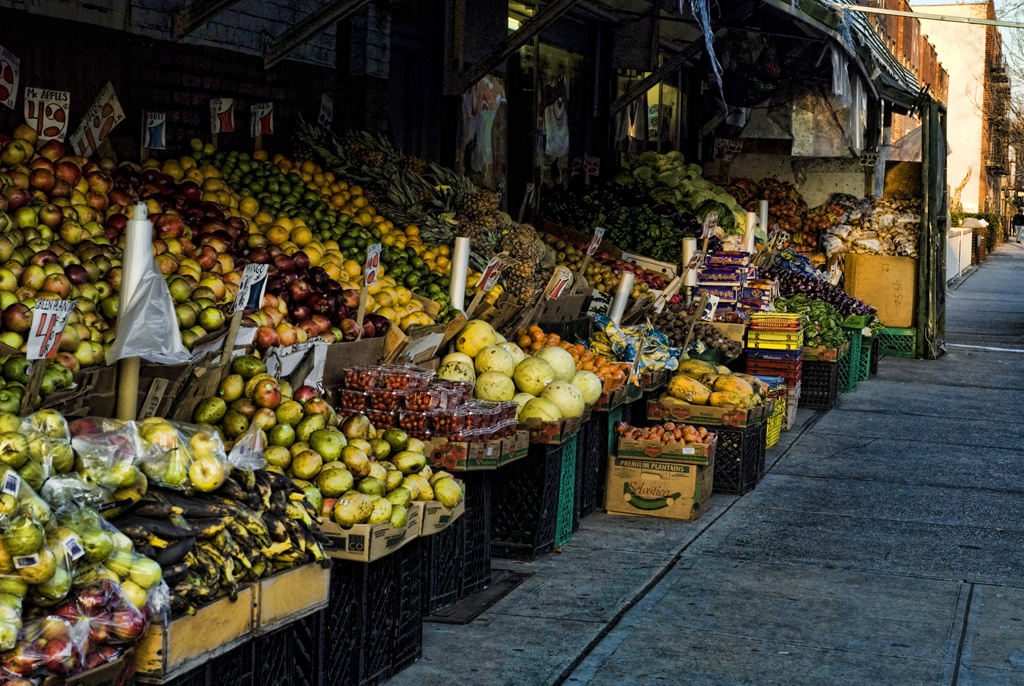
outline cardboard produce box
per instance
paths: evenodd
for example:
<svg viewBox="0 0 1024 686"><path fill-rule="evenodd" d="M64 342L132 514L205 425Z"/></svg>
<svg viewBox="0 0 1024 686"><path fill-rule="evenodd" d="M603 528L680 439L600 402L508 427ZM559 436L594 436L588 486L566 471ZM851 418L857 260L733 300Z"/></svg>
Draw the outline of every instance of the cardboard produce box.
<svg viewBox="0 0 1024 686"><path fill-rule="evenodd" d="M687 464L674 460L635 458L614 455L609 457L605 507L607 512L617 514L651 516L683 520L695 520L709 509L713 483L713 458L706 466Z"/></svg>
<svg viewBox="0 0 1024 686"><path fill-rule="evenodd" d="M690 444L680 441L673 441L666 443L656 440L619 437L617 453L621 457L653 458L703 465L709 464L713 461L715 450L717 446L717 435L708 444Z"/></svg>
<svg viewBox="0 0 1024 686"><path fill-rule="evenodd" d="M358 524L349 529L344 529L332 521L325 520L322 525L322 530L329 540L325 552L329 557L359 562L371 562L386 556L418 537L420 528L420 510L412 506L408 510L408 520L404 528L394 528L389 521L376 524Z"/></svg>
<svg viewBox="0 0 1024 686"><path fill-rule="evenodd" d="M69 678L62 682L64 686L129 686L135 683L135 672L134 649L130 649L122 657Z"/></svg>
<svg viewBox="0 0 1024 686"><path fill-rule="evenodd" d="M733 407L718 407L690 404L671 397L664 396L658 399L648 400L647 419L657 421L682 421L687 423L741 427L759 423L770 416L775 404L769 402L747 409L741 409Z"/></svg>
<svg viewBox="0 0 1024 686"><path fill-rule="evenodd" d="M449 508L437 501L418 501L410 503L410 507L414 507L419 510L420 529L419 536L427 536L439 533L451 525L465 513L465 496L462 500L455 508ZM463 490L463 497L465 494L465 483L461 481L456 481Z"/></svg>
<svg viewBox="0 0 1024 686"><path fill-rule="evenodd" d="M490 470L496 469L500 465L503 443L501 439L497 440L477 442L460 442L442 438L433 438L425 442L424 454L432 468L455 472Z"/></svg>
<svg viewBox="0 0 1024 686"><path fill-rule="evenodd" d="M305 617L326 607L329 601L330 567L314 562L289 569L260 580L256 583L253 604L253 625L255 634L259 635L271 632L279 627Z"/></svg>
<svg viewBox="0 0 1024 686"><path fill-rule="evenodd" d="M876 308L878 318L887 328L909 328L915 325L917 297L916 291L918 262L916 258L858 254L849 254L845 257L844 288L847 293Z"/></svg>
<svg viewBox="0 0 1024 686"><path fill-rule="evenodd" d="M551 422L545 422L535 418L518 423L518 431L528 431L530 436L530 442L544 444L559 445L575 434L586 420L590 412L585 412L584 416L559 420Z"/></svg>
<svg viewBox="0 0 1024 686"><path fill-rule="evenodd" d="M529 431L521 431L517 430L515 436L507 438L503 440L502 455L498 466L502 466L526 457L529 452Z"/></svg>

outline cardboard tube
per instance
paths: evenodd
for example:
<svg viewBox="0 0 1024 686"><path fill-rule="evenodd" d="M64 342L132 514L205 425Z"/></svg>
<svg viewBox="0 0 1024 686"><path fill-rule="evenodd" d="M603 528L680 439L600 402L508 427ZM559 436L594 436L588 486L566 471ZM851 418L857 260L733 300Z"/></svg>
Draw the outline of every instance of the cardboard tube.
<svg viewBox="0 0 1024 686"><path fill-rule="evenodd" d="M132 219L127 223L120 298L122 311L127 308L140 281L147 260L152 260L152 224L148 219L148 211L146 203L138 203L134 206ZM134 357L120 360L119 385L117 403L117 417L122 420L135 420L137 415L137 403L140 362L139 358ZM131 322L125 322L125 326L129 326Z"/></svg>
<svg viewBox="0 0 1024 686"><path fill-rule="evenodd" d="M759 203L759 222L762 228L766 233L770 232L770 228L768 225L768 200L761 200Z"/></svg>
<svg viewBox="0 0 1024 686"><path fill-rule="evenodd" d="M752 212L747 212L746 219L746 226L743 243L743 250L749 253L753 253L755 248L755 235L758 222L758 216Z"/></svg>
<svg viewBox="0 0 1024 686"><path fill-rule="evenodd" d="M465 237L456 237L451 260L452 268L449 289L449 294L452 308L460 311L464 311L466 284L468 273L468 262L470 251L470 239Z"/></svg>
<svg viewBox="0 0 1024 686"><path fill-rule="evenodd" d="M697 250L697 238L684 238L682 245L682 265L684 269ZM697 277L696 269L692 269L684 271L684 278L683 285L689 287L695 286Z"/></svg>
<svg viewBox="0 0 1024 686"><path fill-rule="evenodd" d="M625 311L627 302L632 292L634 279L633 273L629 272L623 272L621 276L621 280L615 295L613 301L609 316L618 325Z"/></svg>

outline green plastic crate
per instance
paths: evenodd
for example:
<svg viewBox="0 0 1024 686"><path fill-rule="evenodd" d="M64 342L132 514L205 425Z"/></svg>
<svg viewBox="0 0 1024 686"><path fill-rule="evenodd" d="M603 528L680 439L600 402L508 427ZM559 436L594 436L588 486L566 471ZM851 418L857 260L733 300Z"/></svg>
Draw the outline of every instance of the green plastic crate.
<svg viewBox="0 0 1024 686"><path fill-rule="evenodd" d="M720 351L720 350L712 348L707 348L704 352L697 354L690 355L690 359L697 359L717 366L725 364L726 360L725 354Z"/></svg>
<svg viewBox="0 0 1024 686"><path fill-rule="evenodd" d="M916 328L885 328L876 334L879 340L879 355L882 357L886 356L902 358L916 358Z"/></svg>
<svg viewBox="0 0 1024 686"><path fill-rule="evenodd" d="M844 328L844 333L850 342L850 351L838 362L839 392L855 392L860 378L862 333L860 329Z"/></svg>
<svg viewBox="0 0 1024 686"><path fill-rule="evenodd" d="M870 375L872 347L872 338L868 337L861 340L860 353L858 363L858 382L868 380Z"/></svg>
<svg viewBox="0 0 1024 686"><path fill-rule="evenodd" d="M562 454L558 506L554 546L558 548L571 540L573 531L575 488L576 484L577 434L575 434L561 444Z"/></svg>

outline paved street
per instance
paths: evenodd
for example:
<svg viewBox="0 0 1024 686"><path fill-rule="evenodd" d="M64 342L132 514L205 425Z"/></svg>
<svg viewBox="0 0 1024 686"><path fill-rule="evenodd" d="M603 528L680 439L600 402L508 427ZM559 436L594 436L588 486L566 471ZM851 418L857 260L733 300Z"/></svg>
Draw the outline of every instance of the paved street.
<svg viewBox="0 0 1024 686"><path fill-rule="evenodd" d="M582 684L779 685L1021 685L1024 679L1024 429L1020 424L1024 362L1024 245L1003 246L981 267L950 288L947 307L947 354L937 362L883 358L877 375L827 413L800 412L799 422L769 454L770 472L754 492L740 498L715 495L711 511L695 523L591 514L563 552L528 564L496 559L495 567L535 573L519 587L469 625L425 625L423 660L391 680L391 684Z"/></svg>

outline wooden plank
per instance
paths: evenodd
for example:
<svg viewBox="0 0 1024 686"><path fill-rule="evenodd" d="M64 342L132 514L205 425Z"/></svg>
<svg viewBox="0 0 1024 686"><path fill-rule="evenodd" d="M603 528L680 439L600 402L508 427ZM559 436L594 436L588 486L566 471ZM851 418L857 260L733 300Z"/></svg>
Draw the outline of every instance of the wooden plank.
<svg viewBox="0 0 1024 686"><path fill-rule="evenodd" d="M367 4L370 0L335 0L322 6L302 19L278 36L269 41L264 54L264 68L269 69L281 61L296 48L307 41L313 36L323 31L357 11Z"/></svg>
<svg viewBox="0 0 1024 686"><path fill-rule="evenodd" d="M179 40L190 34L201 26L209 21L219 14L238 3L238 0L194 0L183 5L175 10L172 21L172 32L175 40Z"/></svg>

